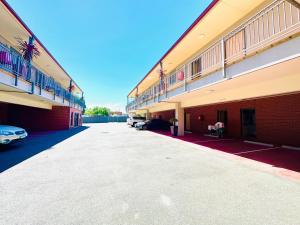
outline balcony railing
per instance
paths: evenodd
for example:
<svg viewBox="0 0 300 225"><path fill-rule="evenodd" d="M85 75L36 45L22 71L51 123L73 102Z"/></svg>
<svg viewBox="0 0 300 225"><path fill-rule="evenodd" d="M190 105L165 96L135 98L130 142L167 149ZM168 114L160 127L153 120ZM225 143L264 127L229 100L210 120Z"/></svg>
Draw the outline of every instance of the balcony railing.
<svg viewBox="0 0 300 225"><path fill-rule="evenodd" d="M144 92L137 96L135 100L126 107L128 111L136 109L143 105L146 102L175 88L185 85L211 73L222 69L231 64L239 61L256 53L274 45L275 44L286 39L292 35L299 33L300 29L300 10L288 1L284 0L276 0L253 16L231 32L227 34L222 38L211 45L194 58L179 68L168 75L162 80L156 83Z"/></svg>
<svg viewBox="0 0 300 225"><path fill-rule="evenodd" d="M54 96L60 97L65 100L66 100L71 104L76 104L83 108L86 106L83 100L77 97L72 94L67 90L63 88L61 84L56 81L52 77L45 74L33 66L29 66L29 64L21 55L17 53L17 51L11 48L11 49L4 45L5 44L0 43L0 68L14 75L17 79L21 79L31 83L36 86L40 88L40 90L44 90L50 92L52 92ZM29 69L31 70L29 73Z"/></svg>

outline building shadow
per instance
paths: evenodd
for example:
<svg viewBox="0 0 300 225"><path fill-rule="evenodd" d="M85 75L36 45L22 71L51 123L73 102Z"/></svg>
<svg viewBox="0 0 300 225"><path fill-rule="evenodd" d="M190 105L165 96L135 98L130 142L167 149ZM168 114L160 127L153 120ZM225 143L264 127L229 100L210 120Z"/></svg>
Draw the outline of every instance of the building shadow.
<svg viewBox="0 0 300 225"><path fill-rule="evenodd" d="M50 131L36 132L29 132L29 135L26 140L8 145L0 145L0 173L20 163L25 160L46 150L51 150L51 147L79 133L89 128L88 126L82 126L80 127L74 128L67 130Z"/></svg>
<svg viewBox="0 0 300 225"><path fill-rule="evenodd" d="M203 134L196 134L194 133L190 134L186 134L182 137L175 137L171 136L170 132L166 131L158 131L159 134L168 136L188 142L192 143L219 151L224 152L260 162L271 165L274 167L287 169L296 172L300 173L300 151L296 150L286 149L279 147L269 147L253 144L245 143L243 140L227 138L222 138L220 139L211 137L203 136Z"/></svg>

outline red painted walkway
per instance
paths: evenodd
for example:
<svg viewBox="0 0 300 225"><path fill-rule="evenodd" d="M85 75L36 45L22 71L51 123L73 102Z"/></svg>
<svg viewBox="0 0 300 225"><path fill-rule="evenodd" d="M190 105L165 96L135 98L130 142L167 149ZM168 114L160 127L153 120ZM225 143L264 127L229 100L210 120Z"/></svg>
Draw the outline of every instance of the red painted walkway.
<svg viewBox="0 0 300 225"><path fill-rule="evenodd" d="M178 139L195 144L213 149L214 150L225 152L231 154L238 155L238 156L268 164L274 167L281 168L289 170L300 173L300 150L295 150L286 149L279 147L268 147L260 145L246 143L242 140L226 138L217 138L204 136L200 134L193 134L188 133L183 137L175 137L171 136L170 132L166 131L160 131L156 132L156 133Z"/></svg>

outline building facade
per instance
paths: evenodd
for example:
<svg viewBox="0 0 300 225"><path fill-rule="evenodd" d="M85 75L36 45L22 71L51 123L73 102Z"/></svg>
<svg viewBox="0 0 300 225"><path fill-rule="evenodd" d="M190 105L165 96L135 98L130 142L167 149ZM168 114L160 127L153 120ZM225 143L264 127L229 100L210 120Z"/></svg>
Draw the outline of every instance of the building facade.
<svg viewBox="0 0 300 225"><path fill-rule="evenodd" d="M85 105L83 98L83 92L76 83L51 54L5 0L1 0L0 3L0 124L6 124L24 127L29 130L44 130L67 129L73 127L81 126L81 115ZM29 49L35 48L39 53L34 57L34 51ZM28 52L31 54L29 57Z"/></svg>
<svg viewBox="0 0 300 225"><path fill-rule="evenodd" d="M249 1L229 0L214 0L169 50L154 66L149 72L132 90L128 95L127 111L131 113L144 114L150 117L158 117L167 120L175 116L178 120L179 134L184 136L184 131L207 133L207 125L224 122L227 136L277 144L300 146L300 4L299 0L253 0Z"/></svg>

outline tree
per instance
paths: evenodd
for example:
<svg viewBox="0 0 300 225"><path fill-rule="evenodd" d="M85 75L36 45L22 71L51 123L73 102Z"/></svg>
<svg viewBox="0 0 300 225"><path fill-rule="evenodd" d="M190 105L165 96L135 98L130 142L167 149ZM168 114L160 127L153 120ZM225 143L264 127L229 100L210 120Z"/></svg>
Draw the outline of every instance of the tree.
<svg viewBox="0 0 300 225"><path fill-rule="evenodd" d="M103 116L108 116L110 113L110 109L105 107L101 107L95 106L97 107L89 108L85 111L85 115L92 116L100 115Z"/></svg>

